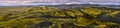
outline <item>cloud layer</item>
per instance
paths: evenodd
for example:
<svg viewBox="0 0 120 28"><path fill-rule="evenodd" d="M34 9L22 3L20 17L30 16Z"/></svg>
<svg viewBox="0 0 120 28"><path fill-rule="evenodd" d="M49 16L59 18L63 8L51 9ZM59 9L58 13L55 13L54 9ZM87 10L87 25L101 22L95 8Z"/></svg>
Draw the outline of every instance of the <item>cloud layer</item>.
<svg viewBox="0 0 120 28"><path fill-rule="evenodd" d="M0 5L5 5L18 4L34 4L38 3L36 4L40 3L38 4L45 3L68 3L73 2L86 3L90 2L99 3L120 3L120 0L0 0Z"/></svg>

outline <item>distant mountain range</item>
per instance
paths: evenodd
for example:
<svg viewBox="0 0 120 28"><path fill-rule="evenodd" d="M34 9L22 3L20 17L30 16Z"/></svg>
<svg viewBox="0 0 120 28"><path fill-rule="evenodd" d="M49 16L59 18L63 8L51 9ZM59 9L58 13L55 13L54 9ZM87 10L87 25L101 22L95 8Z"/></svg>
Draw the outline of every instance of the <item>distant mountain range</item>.
<svg viewBox="0 0 120 28"><path fill-rule="evenodd" d="M74 3L76 4L69 3L71 4L68 3L66 4L61 4L55 5L57 4L53 5L48 5L50 4L46 5L21 5L17 6L19 5L13 6L0 6L0 8L3 7L12 7L16 8L17 7L21 8L22 6L22 8L25 7L38 7L43 6L52 7L56 7L61 9L65 9L74 8L79 8L92 7L103 7L112 8L116 8L120 9L120 5L107 5L95 4L80 4L76 3L78 4Z"/></svg>

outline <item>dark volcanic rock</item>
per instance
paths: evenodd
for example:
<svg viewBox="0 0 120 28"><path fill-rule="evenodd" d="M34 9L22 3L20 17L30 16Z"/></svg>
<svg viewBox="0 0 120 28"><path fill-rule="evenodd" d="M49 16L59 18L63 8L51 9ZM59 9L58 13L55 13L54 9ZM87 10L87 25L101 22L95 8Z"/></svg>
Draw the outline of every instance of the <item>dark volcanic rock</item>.
<svg viewBox="0 0 120 28"><path fill-rule="evenodd" d="M120 23L120 11L118 14L114 15L112 15L116 17L109 16L111 15L106 15L106 14L98 16L97 19L103 22L111 22L116 23Z"/></svg>

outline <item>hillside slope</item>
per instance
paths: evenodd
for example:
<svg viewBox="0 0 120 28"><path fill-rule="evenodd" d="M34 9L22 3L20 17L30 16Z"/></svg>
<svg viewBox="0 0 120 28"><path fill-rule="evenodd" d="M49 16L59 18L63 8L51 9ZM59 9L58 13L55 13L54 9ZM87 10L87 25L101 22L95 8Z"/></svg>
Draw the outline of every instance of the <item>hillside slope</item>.
<svg viewBox="0 0 120 28"><path fill-rule="evenodd" d="M56 7L49 7L45 6L41 6L39 7L28 7L24 8L26 7L20 8L11 8L7 7L3 8L0 8L0 28L113 28L117 27L120 28L120 21L119 23L120 19L120 17L119 19L120 15L118 14L120 14L120 10L118 9L113 9L115 10L104 7L99 8L97 7L93 7L81 8L77 7L79 8L72 8L64 9L60 9Z"/></svg>

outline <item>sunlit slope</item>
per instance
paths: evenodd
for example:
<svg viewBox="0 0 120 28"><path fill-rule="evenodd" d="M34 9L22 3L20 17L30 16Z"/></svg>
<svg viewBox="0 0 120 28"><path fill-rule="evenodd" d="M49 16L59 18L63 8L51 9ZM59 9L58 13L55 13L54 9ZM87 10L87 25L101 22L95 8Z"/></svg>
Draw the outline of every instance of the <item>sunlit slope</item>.
<svg viewBox="0 0 120 28"><path fill-rule="evenodd" d="M9 8L10 9L6 8L1 8L0 13L0 28L109 28L114 27L112 28L116 27L120 27L119 24L120 26L120 18L118 17L120 17L119 13L120 15L120 10L117 10L103 9L93 7L85 8L80 8L82 9L76 8L63 9L59 9L54 7L50 7L40 6L41 7L36 7L22 8L13 9Z"/></svg>

